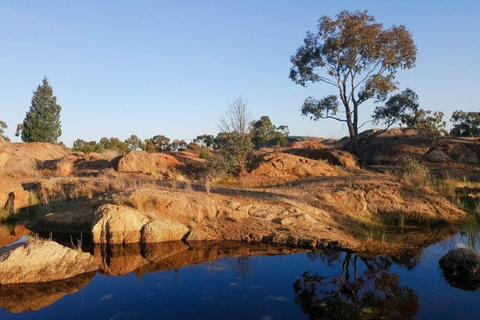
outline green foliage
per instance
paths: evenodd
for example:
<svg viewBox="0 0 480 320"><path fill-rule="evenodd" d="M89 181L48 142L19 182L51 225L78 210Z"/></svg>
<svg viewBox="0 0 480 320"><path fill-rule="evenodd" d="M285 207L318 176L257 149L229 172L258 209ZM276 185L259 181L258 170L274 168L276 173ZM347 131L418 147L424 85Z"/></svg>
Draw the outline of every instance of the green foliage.
<svg viewBox="0 0 480 320"><path fill-rule="evenodd" d="M206 166L208 175L215 176L225 174L237 175L244 171L250 159L250 157L253 151L253 147L250 135L233 132L229 133L223 132L218 134L216 140L216 144L220 153L220 154L209 159Z"/></svg>
<svg viewBox="0 0 480 320"><path fill-rule="evenodd" d="M418 160L408 157L400 159L395 169L394 173L397 178L403 182L412 186L420 187L421 186L427 186L431 185L432 179L429 169L422 164Z"/></svg>
<svg viewBox="0 0 480 320"><path fill-rule="evenodd" d="M4 129L6 129L8 127L6 123L0 120L0 142L10 142L10 139L4 135Z"/></svg>
<svg viewBox="0 0 480 320"><path fill-rule="evenodd" d="M133 151L141 149L142 145L142 140L137 136L132 134L130 137L125 140L125 144L126 143L128 148Z"/></svg>
<svg viewBox="0 0 480 320"><path fill-rule="evenodd" d="M214 146L214 142L215 138L213 135L204 134L196 137L193 141L194 142L198 144L202 147L206 147L209 148Z"/></svg>
<svg viewBox="0 0 480 320"><path fill-rule="evenodd" d="M169 146L170 151L182 151L187 149L187 144L185 140L182 140L176 139L172 141Z"/></svg>
<svg viewBox="0 0 480 320"><path fill-rule="evenodd" d="M382 24L375 22L375 18L366 12L353 12L343 11L333 19L325 15L319 20L318 31L314 33L307 32L304 43L291 58L293 66L290 71L290 79L296 83L306 87L310 83L324 82L336 88L338 95L331 95L321 99L317 99L310 97L305 100L302 109L302 115L309 116L312 120L327 119L333 119L347 124L354 154L358 154L359 105L374 97L378 101L383 101L389 93L397 89L395 77L397 69L411 69L414 65L417 51L410 33L404 26L393 26L388 29L384 29ZM339 107L341 102L343 108L342 112Z"/></svg>
<svg viewBox="0 0 480 320"><path fill-rule="evenodd" d="M444 116L443 112L436 111L432 113L432 110L424 110L420 108L420 109L413 111L412 113L406 114L401 118L401 124L407 125L405 126L411 128L424 129L432 132L438 134L445 135L447 134L446 127L446 122L442 120Z"/></svg>
<svg viewBox="0 0 480 320"><path fill-rule="evenodd" d="M43 78L42 85L39 85L33 95L30 108L22 124L17 127L17 136L21 135L22 142L40 142L57 143L62 133L60 122L60 118L61 106L57 104L57 98L53 94L53 89L49 84L47 78Z"/></svg>
<svg viewBox="0 0 480 320"><path fill-rule="evenodd" d="M187 150L200 151L202 148L198 143L194 142L191 142L187 144Z"/></svg>
<svg viewBox="0 0 480 320"><path fill-rule="evenodd" d="M80 151L86 154L95 152L98 153L102 153L105 151L103 147L95 141L90 141L88 142L81 139L76 139L78 140L74 141L72 150L79 151Z"/></svg>
<svg viewBox="0 0 480 320"><path fill-rule="evenodd" d="M408 128L425 129L437 134L446 134L446 123L443 119L444 114L441 112L433 112L429 110L424 110L419 107L418 96L413 90L408 88L400 93L392 96L386 101L385 105L376 107L372 116L375 124L381 123L385 124L387 129L395 123L400 123L400 125L404 125Z"/></svg>
<svg viewBox="0 0 480 320"><path fill-rule="evenodd" d="M110 138L103 137L98 144L96 141L90 141L88 142L81 139L77 139L73 144L72 150L81 151L87 154L94 152L99 153L103 153L106 151L113 151L117 152L121 154L125 154L131 151L128 144L118 139L113 137L109 139Z"/></svg>
<svg viewBox="0 0 480 320"><path fill-rule="evenodd" d="M128 144L115 137L111 137L110 139L104 137L100 140L99 144L101 150L108 150L115 151L121 154L125 154L129 152L131 150L128 148Z"/></svg>
<svg viewBox="0 0 480 320"><path fill-rule="evenodd" d="M200 151L199 158L202 159L206 159L206 160L210 159L212 155L211 156L211 151L206 147L202 147Z"/></svg>
<svg viewBox="0 0 480 320"><path fill-rule="evenodd" d="M273 124L268 116L262 116L260 119L251 123L251 128L252 142L254 146L258 146L266 142L271 140L276 139L278 145L284 145L286 140L286 136L288 136L288 126L282 125L277 127Z"/></svg>
<svg viewBox="0 0 480 320"><path fill-rule="evenodd" d="M149 152L161 152L170 151L170 140L168 137L161 135L157 135L149 139L146 139L143 145L142 150Z"/></svg>
<svg viewBox="0 0 480 320"><path fill-rule="evenodd" d="M480 112L465 112L461 110L456 110L452 115L451 120L453 127L450 132L451 135L455 137L480 137Z"/></svg>

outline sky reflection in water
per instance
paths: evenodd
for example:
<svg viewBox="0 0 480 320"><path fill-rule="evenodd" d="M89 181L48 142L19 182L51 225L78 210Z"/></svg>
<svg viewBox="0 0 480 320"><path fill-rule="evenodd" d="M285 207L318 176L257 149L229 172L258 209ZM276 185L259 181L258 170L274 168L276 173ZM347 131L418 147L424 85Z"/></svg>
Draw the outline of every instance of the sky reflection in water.
<svg viewBox="0 0 480 320"><path fill-rule="evenodd" d="M0 287L0 305L10 311L0 309L0 319L307 319L311 317L371 319L383 316L387 318L460 319L474 319L480 312L480 290L471 292L451 287L442 277L438 262L441 256L460 243L469 244L469 237L458 234L449 239L426 248L415 256L398 259L379 257L365 257L345 253L311 254L299 253L288 255L237 257L228 257L196 265L191 265L168 271L150 271L168 269L168 263L145 266L135 272L120 276L92 275L51 286L24 287L19 291L8 291L9 287ZM36 311L21 311L26 308L40 309Z"/></svg>

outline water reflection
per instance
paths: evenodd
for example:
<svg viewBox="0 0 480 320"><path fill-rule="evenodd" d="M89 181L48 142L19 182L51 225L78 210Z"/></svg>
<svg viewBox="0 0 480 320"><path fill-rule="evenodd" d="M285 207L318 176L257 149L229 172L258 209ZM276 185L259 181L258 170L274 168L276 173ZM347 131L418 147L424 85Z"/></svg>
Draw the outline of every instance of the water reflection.
<svg viewBox="0 0 480 320"><path fill-rule="evenodd" d="M99 264L100 268L100 273L111 276L124 275L128 273L133 272L138 275L161 271L174 270L186 266L212 262L225 257L232 257L237 258L230 263L232 268L240 277L244 277L249 273L251 261L250 256L259 255L278 255L305 252L305 250L293 248L280 247L262 244L256 244L248 245L236 242L227 242L207 243L203 242L186 244L183 241L142 245L138 244L120 245L100 245L94 246L92 250L95 258Z"/></svg>
<svg viewBox="0 0 480 320"><path fill-rule="evenodd" d="M313 258L319 258L330 266L334 267L335 273L322 275L317 273L305 272L293 285L296 297L295 301L310 319L367 319L390 318L413 319L419 310L419 303L417 293L409 287L400 285L400 275L389 271L393 262L390 258L380 256L373 258L367 258L351 253L328 252L324 254L309 255Z"/></svg>
<svg viewBox="0 0 480 320"><path fill-rule="evenodd" d="M19 239L25 235L27 235L31 232L23 225L19 225L2 223L1 225L0 223L0 247L7 245L19 240Z"/></svg>
<svg viewBox="0 0 480 320"><path fill-rule="evenodd" d="M87 285L96 273L89 273L73 278L61 281L57 281L45 283L14 285L4 285L0 286L0 307L1 307L13 313L19 313L26 310L38 310L46 307L61 299L63 297L68 294L72 294L76 292Z"/></svg>

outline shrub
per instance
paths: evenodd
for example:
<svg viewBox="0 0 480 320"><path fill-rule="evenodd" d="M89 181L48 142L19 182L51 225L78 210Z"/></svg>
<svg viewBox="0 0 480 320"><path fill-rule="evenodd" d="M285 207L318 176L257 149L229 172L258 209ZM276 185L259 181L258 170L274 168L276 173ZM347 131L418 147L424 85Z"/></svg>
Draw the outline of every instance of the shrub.
<svg viewBox="0 0 480 320"><path fill-rule="evenodd" d="M396 177L403 182L410 185L415 186L425 186L430 185L432 180L431 177L430 170L422 164L417 160L410 157L406 157L399 160L394 172Z"/></svg>
<svg viewBox="0 0 480 320"><path fill-rule="evenodd" d="M211 154L210 150L206 147L202 147L200 151L199 159L200 158L201 159L205 159L207 160L211 158Z"/></svg>

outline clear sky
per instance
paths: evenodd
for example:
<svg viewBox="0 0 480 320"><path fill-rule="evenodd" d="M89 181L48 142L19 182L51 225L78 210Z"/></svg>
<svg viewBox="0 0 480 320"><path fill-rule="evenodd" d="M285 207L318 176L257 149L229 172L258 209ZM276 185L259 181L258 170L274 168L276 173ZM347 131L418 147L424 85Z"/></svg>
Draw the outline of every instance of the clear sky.
<svg viewBox="0 0 480 320"><path fill-rule="evenodd" d="M46 75L61 106L62 140L69 146L78 138L97 141L103 136L124 139L134 133L143 139L162 134L174 139L190 140L203 133L216 134L218 130L218 118L239 95L246 99L255 119L267 114L275 125L289 125L291 135L338 137L348 134L340 123L330 119L315 122L302 118L299 110L304 99L309 95L319 97L333 93L327 84L318 84L305 88L295 84L287 77L291 66L290 57L302 43L306 32L315 30L318 19L324 15L333 16L343 10L366 10L387 27L403 24L411 31L418 50L416 67L397 74L401 90L410 87L419 95L421 108L443 111L448 121L453 110L480 111L480 0L367 1L246 0L238 1L154 1L24 0L0 0L0 119L8 123L7 136L18 142L14 136L16 125L22 122L29 107L33 91ZM363 118L368 119L374 107L370 104L364 107Z"/></svg>

